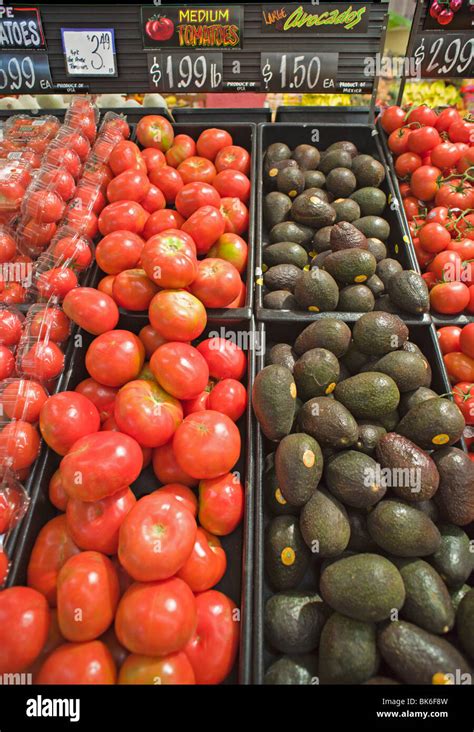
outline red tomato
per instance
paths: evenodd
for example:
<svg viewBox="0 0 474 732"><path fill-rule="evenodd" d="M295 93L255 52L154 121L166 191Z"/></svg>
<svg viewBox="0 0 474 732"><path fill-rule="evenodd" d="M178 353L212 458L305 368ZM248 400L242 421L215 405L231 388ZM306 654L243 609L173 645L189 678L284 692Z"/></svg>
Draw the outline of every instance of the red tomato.
<svg viewBox="0 0 474 732"><path fill-rule="evenodd" d="M456 165L461 156L461 153L453 143L447 142L443 142L435 147L431 152L431 160L432 164L442 169L448 169Z"/></svg>
<svg viewBox="0 0 474 732"><path fill-rule="evenodd" d="M136 135L139 142L144 148L151 147L165 152L173 145L174 135L173 127L167 119L159 115L146 115L139 120L136 129Z"/></svg>
<svg viewBox="0 0 474 732"><path fill-rule="evenodd" d="M439 132L447 132L452 123L460 119L459 113L456 109L451 107L442 110L439 115L434 125Z"/></svg>
<svg viewBox="0 0 474 732"><path fill-rule="evenodd" d="M196 597L197 619L197 626L193 636L184 649L187 656L194 670L197 684L217 684L222 682L230 673L234 665L238 650L239 642L239 614L236 606L232 600L222 593L214 590L210 590L200 594Z"/></svg>
<svg viewBox="0 0 474 732"><path fill-rule="evenodd" d="M197 486L198 480L186 473L178 464L173 447L173 440L153 450L152 461L153 470L157 478L163 485L179 483L189 487Z"/></svg>
<svg viewBox="0 0 474 732"><path fill-rule="evenodd" d="M140 311L147 310L152 299L159 289L148 277L146 273L143 269L130 269L122 272L115 276L112 289L112 296L118 306L133 311Z"/></svg>
<svg viewBox="0 0 474 732"><path fill-rule="evenodd" d="M250 155L243 147L232 145L222 148L217 155L215 161L215 165L217 172L227 169L232 169L237 170L249 176L250 168Z"/></svg>
<svg viewBox="0 0 474 732"><path fill-rule="evenodd" d="M40 447L40 441L38 433L34 426L23 420L9 422L0 432L0 460L2 465L8 465L14 471L20 471L30 466L38 456Z"/></svg>
<svg viewBox="0 0 474 732"><path fill-rule="evenodd" d="M468 150L459 150L459 146L459 145L463 143L457 143L455 146L459 151L460 155L457 163L456 168L458 172L463 173L474 166L474 145L466 149Z"/></svg>
<svg viewBox="0 0 474 732"><path fill-rule="evenodd" d="M0 551L0 587L3 587L7 578L9 569L9 560L7 555L2 548Z"/></svg>
<svg viewBox="0 0 474 732"><path fill-rule="evenodd" d="M103 642L97 640L86 643L67 643L60 646L51 653L42 666L36 680L37 684L69 684L73 685L82 684L116 684L116 671L114 661L109 651Z"/></svg>
<svg viewBox="0 0 474 732"><path fill-rule="evenodd" d="M110 203L118 201L131 201L140 202L148 193L150 186L150 182L146 174L138 170L130 169L121 173L110 182L107 188L107 198Z"/></svg>
<svg viewBox="0 0 474 732"><path fill-rule="evenodd" d="M190 341L200 336L207 324L207 316L205 308L201 302L190 293L184 290L163 290L154 297L149 308L149 319L152 326L165 340L184 341Z"/></svg>
<svg viewBox="0 0 474 732"><path fill-rule="evenodd" d="M245 374L247 363L245 354L241 348L230 340L224 338L214 337L203 341L197 346L197 350L203 355L209 366L209 370L211 378L220 379L232 378L240 381Z"/></svg>
<svg viewBox="0 0 474 732"><path fill-rule="evenodd" d="M90 142L87 137L79 132L74 132L62 138L62 143L68 148L73 149L77 153L83 163L89 153L91 147Z"/></svg>
<svg viewBox="0 0 474 732"><path fill-rule="evenodd" d="M60 239L53 245L53 252L58 264L64 265L65 264L80 272L87 268L92 261L92 254L90 246L85 238L79 237L68 236Z"/></svg>
<svg viewBox="0 0 474 732"><path fill-rule="evenodd" d="M433 273L429 272L426 272L422 274L422 278L425 282L430 290L438 283L438 281Z"/></svg>
<svg viewBox="0 0 474 732"><path fill-rule="evenodd" d="M125 171L130 169L146 171L146 166L140 152L139 148L135 143L128 141L120 141L115 146L110 156L108 163L114 175L116 176Z"/></svg>
<svg viewBox="0 0 474 732"><path fill-rule="evenodd" d="M10 261L15 257L17 249L16 248L16 243L15 239L4 230L0 232L0 263L4 263Z"/></svg>
<svg viewBox="0 0 474 732"><path fill-rule="evenodd" d="M419 215L420 208L419 203L417 198L411 197L406 197L403 201L403 206L408 220L410 221L416 218L414 217Z"/></svg>
<svg viewBox="0 0 474 732"><path fill-rule="evenodd" d="M142 206L147 212L151 214L157 211L164 209L166 205L166 201L164 196L161 190L155 186L150 184L148 191L146 195L141 201ZM146 226L144 230L144 236L145 234Z"/></svg>
<svg viewBox="0 0 474 732"><path fill-rule="evenodd" d="M221 200L220 196L214 186L207 183L199 182L192 182L185 185L179 192L176 197L176 207L179 213L186 219L190 217L195 211L204 206L211 206L219 209Z"/></svg>
<svg viewBox="0 0 474 732"><path fill-rule="evenodd" d="M202 182L212 184L216 176L217 172L213 163L209 160L203 157L197 156L191 156L185 160L177 167L184 184L188 184L194 182Z"/></svg>
<svg viewBox="0 0 474 732"><path fill-rule="evenodd" d="M203 357L194 347L182 342L169 342L160 346L153 354L150 361L150 368L156 379L163 389L177 399L193 399L206 387L209 377L209 369L207 363Z"/></svg>
<svg viewBox="0 0 474 732"><path fill-rule="evenodd" d="M78 283L77 276L71 268L62 266L47 271L40 274L37 280L36 285L39 296L43 299L49 299L53 297L63 300L67 293L76 287Z"/></svg>
<svg viewBox="0 0 474 732"><path fill-rule="evenodd" d="M50 520L42 527L37 536L31 554L27 571L27 585L43 594L51 607L55 607L57 603L57 584L59 572L67 560L81 551L69 533L66 523L66 516L63 514Z"/></svg>
<svg viewBox="0 0 474 732"><path fill-rule="evenodd" d="M435 126L438 118L435 110L431 109L426 105L422 104L422 105L412 108L407 115L409 124L416 123L422 126Z"/></svg>
<svg viewBox="0 0 474 732"><path fill-rule="evenodd" d="M460 340L462 329L457 326L444 326L437 331L438 340L442 353L444 354L461 351L461 340Z"/></svg>
<svg viewBox="0 0 474 732"><path fill-rule="evenodd" d="M189 135L181 134L175 137L172 147L166 152L166 160L169 166L176 168L187 158L196 155L196 145L193 139Z"/></svg>
<svg viewBox="0 0 474 732"><path fill-rule="evenodd" d="M54 146L47 152L43 158L43 163L57 169L64 168L77 180L81 172L82 166L81 159L75 151L61 146Z"/></svg>
<svg viewBox="0 0 474 732"><path fill-rule="evenodd" d="M149 216L148 212L138 203L134 201L117 201L106 206L100 214L98 222L99 229L102 235L105 236L115 231L121 231L125 230L137 234L141 234Z"/></svg>
<svg viewBox="0 0 474 732"><path fill-rule="evenodd" d="M169 209L162 209L151 214L145 226L143 233L144 238L147 240L153 236L169 229L180 229L180 228L184 222L184 219L179 212Z"/></svg>
<svg viewBox="0 0 474 732"><path fill-rule="evenodd" d="M229 472L239 458L241 446L240 434L234 423L226 415L210 410L189 414L176 431L173 441L173 447L178 463L185 472L198 479L215 478Z"/></svg>
<svg viewBox="0 0 474 732"><path fill-rule="evenodd" d="M83 234L93 240L98 235L98 219L95 213L82 207L71 207L71 203L70 206L67 210L65 218L63 222L66 226L74 230L78 234Z"/></svg>
<svg viewBox="0 0 474 732"><path fill-rule="evenodd" d="M60 476L64 489L69 496L85 501L96 501L111 495L133 483L141 472L143 460L142 452L137 442L129 436L119 432L101 431L84 437L77 441L71 450L62 460L60 466Z"/></svg>
<svg viewBox="0 0 474 732"><path fill-rule="evenodd" d="M193 238L183 230L169 229L148 239L142 252L141 263L148 277L160 287L176 289L187 287L195 279L197 272L196 248Z"/></svg>
<svg viewBox="0 0 474 732"><path fill-rule="evenodd" d="M219 259L207 258L199 262L197 275L190 287L192 292L206 307L213 308L220 308L228 306L238 295L240 291L241 283L240 275L233 265L226 261Z"/></svg>
<svg viewBox="0 0 474 732"><path fill-rule="evenodd" d="M442 142L441 138L437 130L431 126L427 126L415 129L414 129L408 138L407 147L409 151L419 154L423 154L430 151Z"/></svg>
<svg viewBox="0 0 474 732"><path fill-rule="evenodd" d="M99 266L105 273L115 275L127 269L131 269L137 265L140 259L144 244L144 240L137 234L126 230L117 230L105 236L98 244L96 250L96 259Z"/></svg>
<svg viewBox="0 0 474 732"><path fill-rule="evenodd" d="M221 203L220 210L224 218L225 224L225 231L241 235L248 230L249 224L249 213L247 208L244 203L237 198L222 198Z"/></svg>
<svg viewBox="0 0 474 732"><path fill-rule="evenodd" d="M248 253L248 247L245 241L239 235L231 233L224 233L209 250L208 256L211 257L225 260L229 262L236 268L239 273L243 273L246 269Z"/></svg>
<svg viewBox="0 0 474 732"><path fill-rule="evenodd" d="M198 510L198 501L196 495L188 486L178 483L170 483L162 486L157 492L160 495L165 495L174 498L196 518Z"/></svg>
<svg viewBox="0 0 474 732"><path fill-rule="evenodd" d="M41 182L44 186L54 190L54 193L58 195L63 201L67 201L71 199L75 192L76 186L74 178L65 168L54 168L52 169L43 169L36 180Z"/></svg>
<svg viewBox="0 0 474 732"><path fill-rule="evenodd" d="M438 253L446 249L451 242L451 236L444 226L435 222L431 222L422 226L419 232L419 236L420 244L425 251Z"/></svg>
<svg viewBox="0 0 474 732"><path fill-rule="evenodd" d="M16 312L6 308L0 308L0 345L7 346L16 346L20 340L22 333L22 320Z"/></svg>
<svg viewBox="0 0 474 732"><path fill-rule="evenodd" d="M25 198L23 206L23 213L41 223L51 223L56 222L62 217L64 210L64 202L61 197L52 191L42 189L28 194Z"/></svg>
<svg viewBox="0 0 474 732"><path fill-rule="evenodd" d="M403 125L405 121L405 111L400 107L395 105L386 108L380 115L380 120L382 127L387 134L389 134Z"/></svg>
<svg viewBox="0 0 474 732"><path fill-rule="evenodd" d="M113 406L118 389L106 386L91 378L87 378L77 385L75 391L82 394L95 404L101 416L101 420L105 419L109 416L107 411L113 410Z"/></svg>
<svg viewBox="0 0 474 732"><path fill-rule="evenodd" d="M48 494L50 502L60 511L65 511L66 509L69 498L62 485L59 468L53 475L49 483Z"/></svg>
<svg viewBox="0 0 474 732"><path fill-rule="evenodd" d="M211 391L209 397L208 408L225 414L235 422L241 417L245 410L247 403L247 393L245 387L239 382L234 379L224 379L217 383Z"/></svg>
<svg viewBox="0 0 474 732"><path fill-rule="evenodd" d="M244 505L244 490L236 474L229 473L210 480L201 480L199 487L199 521L205 529L219 536L227 535L235 530L242 520Z"/></svg>
<svg viewBox="0 0 474 732"><path fill-rule="evenodd" d="M415 197L424 201L429 201L433 199L438 192L441 179L441 169L428 165L422 165L415 170L411 177L410 184L413 193ZM435 205L439 205L437 201Z"/></svg>
<svg viewBox="0 0 474 732"><path fill-rule="evenodd" d="M467 119L454 120L450 126L448 132L449 138L453 143L461 142L466 144L473 143L474 123L467 121Z"/></svg>
<svg viewBox="0 0 474 732"><path fill-rule="evenodd" d="M464 418L467 425L474 425L474 384L471 382L459 382L454 386L453 391L454 400L463 415Z"/></svg>
<svg viewBox="0 0 474 732"><path fill-rule="evenodd" d="M474 189L468 185L464 184L461 179L453 179L448 182L442 184L436 194L435 202L437 206L445 206L449 208L457 208L463 210L474 208Z"/></svg>
<svg viewBox="0 0 474 732"><path fill-rule="evenodd" d="M194 546L190 555L184 564L178 572L177 576L186 582L194 593L203 592L212 588L221 580L225 572L227 564L226 555L218 538L201 528L198 527Z"/></svg>
<svg viewBox="0 0 474 732"><path fill-rule="evenodd" d="M107 386L118 387L137 377L143 365L145 354L143 345L138 337L129 331L121 330L113 330L102 334L93 340L87 351L85 361L87 370L92 378Z"/></svg>
<svg viewBox="0 0 474 732"><path fill-rule="evenodd" d="M460 334L459 343L460 348L455 350L461 350L465 354L470 357L474 359L474 323L470 323L465 326Z"/></svg>
<svg viewBox="0 0 474 732"><path fill-rule="evenodd" d="M397 174L401 179L411 174L418 168L422 165L422 160L420 156L415 153L409 152L405 152L398 156L395 162L395 170Z"/></svg>
<svg viewBox="0 0 474 732"><path fill-rule="evenodd" d="M159 658L145 655L129 654L120 668L118 684L123 685L139 684L160 685L195 685L195 678L193 668L184 652L168 654Z"/></svg>
<svg viewBox="0 0 474 732"><path fill-rule="evenodd" d="M448 282L437 285L430 291L430 302L433 309L443 314L456 314L462 312L468 305L470 297L469 289L463 282Z"/></svg>
<svg viewBox="0 0 474 732"><path fill-rule="evenodd" d="M195 243L198 254L205 254L224 232L226 224L225 219L220 210L212 206L203 206L195 211L182 226L182 230L191 235ZM235 201L236 199L230 199Z"/></svg>
<svg viewBox="0 0 474 732"><path fill-rule="evenodd" d="M452 282L460 279L460 277L462 262L461 257L455 252L447 250L437 254L429 265L428 270L434 273L437 279L447 282Z"/></svg>
<svg viewBox="0 0 474 732"><path fill-rule="evenodd" d="M154 169L162 167L166 165L166 158L163 152L155 148L150 147L145 149L141 151L141 155L146 165L147 172L149 173Z"/></svg>
<svg viewBox="0 0 474 732"><path fill-rule="evenodd" d="M474 240L467 238L457 240L451 240L448 246L448 250L457 252L463 261L464 262L469 261L474 259Z"/></svg>
<svg viewBox="0 0 474 732"><path fill-rule="evenodd" d="M251 185L248 177L239 171L231 169L226 169L218 173L214 181L214 185L219 194L223 197L238 197L242 202L247 203L250 196Z"/></svg>
<svg viewBox="0 0 474 732"><path fill-rule="evenodd" d="M2 381L8 378L14 374L15 366L15 359L13 353L10 349L5 346L0 346L0 380Z"/></svg>
<svg viewBox="0 0 474 732"><path fill-rule="evenodd" d="M193 635L196 625L196 601L192 592L186 583L178 578L174 577L168 580L157 582L135 583L126 592L119 603L115 624L116 635L120 643L132 653L160 657L181 650Z"/></svg>
<svg viewBox="0 0 474 732"><path fill-rule="evenodd" d="M408 148L408 141L410 134L411 136L412 130L408 127L402 127L395 130L389 135L388 140L388 146L391 151L396 155L400 155L407 152Z"/></svg>
<svg viewBox="0 0 474 732"><path fill-rule="evenodd" d="M38 421L41 408L48 398L47 393L41 385L34 381L18 379L9 383L4 389L0 396L0 402L3 410L3 414L10 419L22 420L33 423Z"/></svg>
<svg viewBox="0 0 474 732"><path fill-rule="evenodd" d="M449 353L444 356L444 360L450 380L455 383L460 382L474 382L474 359L463 353L453 352L455 353Z"/></svg>
<svg viewBox="0 0 474 732"><path fill-rule="evenodd" d="M151 325L146 325L139 331L139 337L143 344L144 345L146 358L149 359L157 348L162 345L166 342L161 335L154 330Z"/></svg>
<svg viewBox="0 0 474 732"><path fill-rule="evenodd" d="M176 198L178 194L183 187L184 183L179 171L168 165L152 170L150 174L150 182L162 191L167 204L174 204Z"/></svg>
<svg viewBox="0 0 474 732"><path fill-rule="evenodd" d="M117 324L119 317L119 312L116 304L113 299L106 294L94 288L84 287L78 287L67 294L63 302L63 309L67 316L74 322L86 331L95 335L99 335L103 333L114 329Z"/></svg>
<svg viewBox="0 0 474 732"><path fill-rule="evenodd" d="M54 236L56 231L56 223L39 223L33 219L31 219L20 227L19 231L24 247L34 249L36 254L47 244L49 243Z"/></svg>
<svg viewBox="0 0 474 732"><path fill-rule="evenodd" d="M83 550L89 550L109 555L116 554L118 549L119 530L125 518L136 503L136 499L132 491L128 487L110 496L95 502L85 502L72 497L68 502L66 514L68 531L74 542Z"/></svg>
<svg viewBox="0 0 474 732"><path fill-rule="evenodd" d="M0 592L0 673L16 673L24 671L34 662L40 653L47 639L50 620L48 605L45 598L42 594L31 588L19 586L8 588Z"/></svg>
<svg viewBox="0 0 474 732"><path fill-rule="evenodd" d="M138 379L128 383L120 389L115 400L114 417L120 430L126 434L132 436L141 446L154 448L164 444L171 439L183 418L182 408L179 402L160 387L156 382L144 379Z"/></svg>
<svg viewBox="0 0 474 732"><path fill-rule="evenodd" d="M43 406L40 415L40 430L44 440L54 451L63 456L67 453L77 440L100 429L100 415L95 405L86 397L79 393L70 391L65 391L51 396Z"/></svg>
<svg viewBox="0 0 474 732"><path fill-rule="evenodd" d="M426 215L426 223L436 223L441 224L444 226L446 225L449 219L449 208L440 206L432 208Z"/></svg>

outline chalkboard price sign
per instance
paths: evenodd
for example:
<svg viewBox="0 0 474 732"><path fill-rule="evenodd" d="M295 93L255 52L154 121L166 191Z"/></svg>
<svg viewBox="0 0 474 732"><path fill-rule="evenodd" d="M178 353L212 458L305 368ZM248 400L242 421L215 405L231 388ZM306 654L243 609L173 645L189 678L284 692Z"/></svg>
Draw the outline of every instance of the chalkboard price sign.
<svg viewBox="0 0 474 732"><path fill-rule="evenodd" d="M148 53L149 89L155 91L184 93L210 91L218 91L222 88L223 80L223 53L206 51L202 53L195 52L185 53Z"/></svg>
<svg viewBox="0 0 474 732"><path fill-rule="evenodd" d="M0 7L0 50L16 49L37 50L42 50L46 48L45 40L39 10L33 7L7 7L2 3Z"/></svg>
<svg viewBox="0 0 474 732"><path fill-rule="evenodd" d="M29 94L37 92L46 92L52 88L52 81L48 58L46 53L14 51L10 53L4 52L0 53L0 94Z"/></svg>
<svg viewBox="0 0 474 732"><path fill-rule="evenodd" d="M471 77L474 73L474 37L455 33L429 33L418 36L413 53L417 70L417 74L423 78L452 77Z"/></svg>
<svg viewBox="0 0 474 732"><path fill-rule="evenodd" d="M309 52L267 53L261 53L262 91L291 92L295 93L302 92L316 93L323 92L330 92L334 90L338 69L338 53L319 53L307 51Z"/></svg>

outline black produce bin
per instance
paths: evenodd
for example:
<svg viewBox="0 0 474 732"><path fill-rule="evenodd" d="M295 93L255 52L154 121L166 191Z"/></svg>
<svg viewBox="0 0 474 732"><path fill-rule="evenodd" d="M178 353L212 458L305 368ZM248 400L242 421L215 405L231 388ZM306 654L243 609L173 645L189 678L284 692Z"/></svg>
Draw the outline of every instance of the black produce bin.
<svg viewBox="0 0 474 732"><path fill-rule="evenodd" d="M316 120L312 123L259 125L259 138L257 235L256 270L258 272L255 297L257 320L274 321L310 322L320 318L334 317L350 321L356 321L362 313L348 313L340 311L316 314L303 311L281 311L264 308L260 273L262 266L262 249L268 242L268 232L263 221L263 198L265 194L262 177L264 153L268 146L275 142L285 142L292 148L304 143L316 145L319 149L323 150L333 143L342 140L352 141L358 148L361 153L370 154L384 163L384 158L375 127L369 124L361 124L357 118L350 124L341 122L337 123ZM384 216L390 224L391 232L387 243L388 256L399 260L405 269L416 269L416 259L412 244L406 235L398 204L394 203L396 196L390 175L387 175L380 188L387 194L388 202ZM406 323L428 324L432 321L428 314L419 315L399 314Z"/></svg>
<svg viewBox="0 0 474 732"><path fill-rule="evenodd" d="M222 123L232 124L242 122L252 122L256 123L271 122L272 116L272 111L269 107L253 108L195 108L177 107L172 110L173 117L176 123L190 122L197 123L206 123L211 126L222 126Z"/></svg>
<svg viewBox="0 0 474 732"><path fill-rule="evenodd" d="M227 557L227 569L223 578L216 588L230 597L241 610L241 629L239 658L226 683L250 684L252 656L253 562L254 515L253 480L253 451L251 405L249 400L247 410L238 423L242 441L242 454L234 470L240 474L245 491L244 517L240 526L231 534L220 538ZM49 500L48 495L49 481L59 465L61 457L45 446L31 476L31 503L27 513L10 538L16 540L6 547L12 562L6 586L25 584L28 563L36 537L45 523L59 513ZM94 337L81 330L76 330L76 339L72 337L69 344L66 361L67 367L60 384L60 391L73 390L79 382L88 377L85 365L86 349ZM218 331L209 325L198 341L213 335L235 339L248 353L248 366L246 387L251 395L255 365L255 349L246 345L251 341L254 328L253 321L249 324ZM136 495L140 497L152 491L160 485L150 465L132 486ZM138 333L143 325L142 317L122 316L117 327ZM76 347L78 335L83 338L82 347Z"/></svg>
<svg viewBox="0 0 474 732"><path fill-rule="evenodd" d="M306 122L313 123L317 122L332 123L336 123L344 125L363 124L370 123L371 108L367 106L342 106L338 107L322 106L280 106L277 108L275 121L283 123L301 123Z"/></svg>
<svg viewBox="0 0 474 732"><path fill-rule="evenodd" d="M254 618L253 622L254 656L252 684L263 684L266 669L283 654L276 652L265 643L263 615L266 600L275 593L266 580L264 562L264 531L271 517L264 503L263 474L265 457L276 448L278 443L273 443L264 437L255 419L254 435L255 473L255 547ZM432 387L438 394L445 394L451 390L442 358L434 325L412 324L409 327L411 340L419 346L429 361L433 372ZM267 352L271 344L280 342L293 343L308 323L285 322L261 322L258 326L259 342L265 343ZM317 570L314 562L298 589L316 590L317 585ZM258 353L256 359L256 375L265 365L264 354ZM463 441L457 446L466 449Z"/></svg>

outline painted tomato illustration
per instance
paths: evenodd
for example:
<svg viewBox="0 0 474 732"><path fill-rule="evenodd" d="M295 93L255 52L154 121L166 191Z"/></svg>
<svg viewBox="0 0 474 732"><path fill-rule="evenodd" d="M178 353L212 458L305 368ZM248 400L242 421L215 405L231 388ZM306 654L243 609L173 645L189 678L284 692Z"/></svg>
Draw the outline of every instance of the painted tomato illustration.
<svg viewBox="0 0 474 732"><path fill-rule="evenodd" d="M159 41L164 41L168 40L172 37L174 30L174 24L172 20L165 16L153 16L146 24L145 29L147 34L152 40Z"/></svg>

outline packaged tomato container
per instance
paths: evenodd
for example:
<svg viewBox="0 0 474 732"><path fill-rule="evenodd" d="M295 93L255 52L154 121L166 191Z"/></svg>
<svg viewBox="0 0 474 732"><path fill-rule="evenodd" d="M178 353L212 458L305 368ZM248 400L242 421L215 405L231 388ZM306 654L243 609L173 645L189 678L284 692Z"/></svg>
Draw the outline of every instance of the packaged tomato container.
<svg viewBox="0 0 474 732"><path fill-rule="evenodd" d="M14 352L19 343L22 335L25 320L25 316L17 307L0 304L0 346L8 348Z"/></svg>
<svg viewBox="0 0 474 732"><path fill-rule="evenodd" d="M60 127L59 119L51 115L44 115L39 117L35 117L24 114L12 115L6 122L4 132L4 139L17 145L23 145L35 152L42 154L46 149L49 143L56 135Z"/></svg>
<svg viewBox="0 0 474 732"><path fill-rule="evenodd" d="M0 159L0 213L14 214L19 212L26 190L30 183L32 176L30 163L22 158L18 159Z"/></svg>
<svg viewBox="0 0 474 732"><path fill-rule="evenodd" d="M97 127L100 115L98 107L87 97L81 95L74 98L65 114L65 125L70 127L75 130L83 133L87 138L91 144L94 142L97 134Z"/></svg>
<svg viewBox="0 0 474 732"><path fill-rule="evenodd" d="M31 306L28 311L23 333L18 346L16 356L16 372L19 377L35 380L45 386L49 392L53 390L56 381L64 369L64 348L70 333L70 321L54 300L44 304L39 303Z"/></svg>
<svg viewBox="0 0 474 732"><path fill-rule="evenodd" d="M30 500L26 492L15 474L16 470L9 468L6 464L8 461L5 451L7 444L0 446L0 460L2 461L3 471L0 484L0 535L5 539L7 534L16 526L26 513ZM2 579L0 570L0 584ZM0 548L3 549L3 543Z"/></svg>

